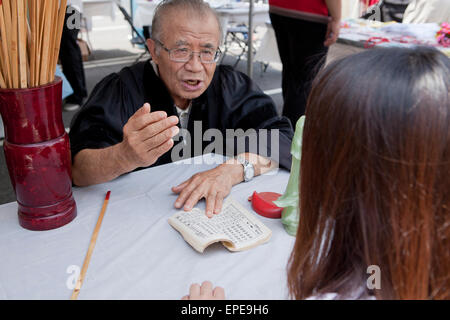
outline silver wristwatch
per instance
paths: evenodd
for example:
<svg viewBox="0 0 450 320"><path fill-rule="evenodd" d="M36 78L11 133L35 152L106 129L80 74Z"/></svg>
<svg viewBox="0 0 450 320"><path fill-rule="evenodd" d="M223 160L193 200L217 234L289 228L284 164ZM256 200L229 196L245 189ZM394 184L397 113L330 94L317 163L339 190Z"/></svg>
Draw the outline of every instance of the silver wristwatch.
<svg viewBox="0 0 450 320"><path fill-rule="evenodd" d="M242 164L244 171L244 181L247 182L253 179L254 175L255 172L254 167L248 160L241 156L238 156L237 159L240 164Z"/></svg>

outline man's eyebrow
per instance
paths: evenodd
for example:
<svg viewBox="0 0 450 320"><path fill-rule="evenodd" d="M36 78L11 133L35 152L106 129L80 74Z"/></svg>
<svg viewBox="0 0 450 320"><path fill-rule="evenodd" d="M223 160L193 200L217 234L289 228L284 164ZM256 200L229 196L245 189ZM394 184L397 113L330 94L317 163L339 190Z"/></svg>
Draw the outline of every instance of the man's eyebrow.
<svg viewBox="0 0 450 320"><path fill-rule="evenodd" d="M175 44L177 46L189 45L190 44L186 41L182 40L178 40Z"/></svg>
<svg viewBox="0 0 450 320"><path fill-rule="evenodd" d="M175 46L188 46L191 44L187 41L183 40L178 40L177 42L176 40ZM206 48L214 48L217 46L214 46L214 45L210 43L205 43L207 44L202 44L201 47Z"/></svg>
<svg viewBox="0 0 450 320"><path fill-rule="evenodd" d="M201 47L208 48L215 48L215 46L214 45L210 43L206 43L206 44L201 45Z"/></svg>

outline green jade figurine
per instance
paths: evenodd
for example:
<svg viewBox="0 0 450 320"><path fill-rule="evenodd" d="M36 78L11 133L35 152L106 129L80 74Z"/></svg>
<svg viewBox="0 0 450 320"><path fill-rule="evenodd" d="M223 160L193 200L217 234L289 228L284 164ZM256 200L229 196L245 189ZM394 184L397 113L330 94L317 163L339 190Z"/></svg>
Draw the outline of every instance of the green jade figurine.
<svg viewBox="0 0 450 320"><path fill-rule="evenodd" d="M292 236L296 236L299 220L300 213L299 212L299 183L300 167L302 143L303 131L305 116L303 116L296 122L296 128L291 148L292 160L290 176L286 190L282 196L273 203L279 207L284 208L282 212L282 218L281 220L288 234Z"/></svg>

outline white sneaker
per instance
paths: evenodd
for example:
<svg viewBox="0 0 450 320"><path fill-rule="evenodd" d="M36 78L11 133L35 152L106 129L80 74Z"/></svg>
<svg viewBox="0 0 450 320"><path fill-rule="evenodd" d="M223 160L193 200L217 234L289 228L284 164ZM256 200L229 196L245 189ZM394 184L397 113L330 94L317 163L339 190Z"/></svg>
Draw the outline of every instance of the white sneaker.
<svg viewBox="0 0 450 320"><path fill-rule="evenodd" d="M69 103L65 103L63 107L64 110L67 111L74 111L79 109L80 107L80 105L78 104Z"/></svg>

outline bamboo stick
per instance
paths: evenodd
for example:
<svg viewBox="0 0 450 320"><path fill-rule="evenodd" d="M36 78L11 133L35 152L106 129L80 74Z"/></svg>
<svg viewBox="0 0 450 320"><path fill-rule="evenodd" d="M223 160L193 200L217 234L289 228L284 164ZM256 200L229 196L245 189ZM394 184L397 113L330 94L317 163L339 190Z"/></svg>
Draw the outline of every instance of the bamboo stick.
<svg viewBox="0 0 450 320"><path fill-rule="evenodd" d="M95 246L102 222L110 197L111 191L107 191L101 211L99 216L93 233L91 239L88 249L80 274L78 278L74 289L72 293L71 300L77 300L79 294L86 274L90 261Z"/></svg>
<svg viewBox="0 0 450 320"><path fill-rule="evenodd" d="M27 60L27 81L28 79L27 87L32 87L31 82L31 65L34 61L31 58L31 53L32 41L31 30L28 19L27 21L26 19L26 25L27 35L26 39L27 47L26 62ZM28 0L24 0L26 1Z"/></svg>
<svg viewBox="0 0 450 320"><path fill-rule="evenodd" d="M3 13L6 25L10 26L12 25L11 16L11 11L10 0L2 0L3 9Z"/></svg>
<svg viewBox="0 0 450 320"><path fill-rule="evenodd" d="M4 89L8 88L7 87L6 83L2 74L2 71L0 71L0 88Z"/></svg>
<svg viewBox="0 0 450 320"><path fill-rule="evenodd" d="M18 24L18 44L19 58L18 65L19 63L20 83L20 88L27 88L28 83L27 78L27 56L26 52L27 44L27 33L25 27L26 23L25 8L24 0L17 0Z"/></svg>
<svg viewBox="0 0 450 320"><path fill-rule="evenodd" d="M36 5L35 12L35 29L36 27L35 36L35 65L34 86L38 86L39 82L40 72L41 58L40 60L41 54L41 34L42 36L41 23L42 19L41 18L41 14L42 10L41 1L36 1L35 4Z"/></svg>
<svg viewBox="0 0 450 320"><path fill-rule="evenodd" d="M18 17L17 4L16 0L13 0L11 4L11 17L12 25L10 49L11 56L10 56L12 67L12 74L13 88L19 88L19 78L18 61L19 57L18 52L18 36L17 32L18 26Z"/></svg>
<svg viewBox="0 0 450 320"><path fill-rule="evenodd" d="M29 53L31 46L31 31L29 25L29 15L28 10L29 12L28 0L23 0L24 11L24 21L23 19L24 24L23 27L25 31L24 39L25 49L25 54L26 66L27 88L30 87L30 64Z"/></svg>
<svg viewBox="0 0 450 320"><path fill-rule="evenodd" d="M45 13L47 8L48 2L47 0L42 0L42 2L40 5L40 11L38 15L39 23L38 44L39 44L38 51L37 61L39 64L37 71L37 85L40 85L41 81L41 77L43 61L42 62L43 55L43 51L44 33L45 21ZM37 1L38 4L41 1Z"/></svg>
<svg viewBox="0 0 450 320"><path fill-rule="evenodd" d="M61 0L59 9L58 14L57 25L57 29L55 43L52 65L53 76L55 74L56 70L56 65L58 60L60 48L61 40L64 25L65 13L66 15L67 0Z"/></svg>
<svg viewBox="0 0 450 320"><path fill-rule="evenodd" d="M53 81L54 76L52 75L53 63L53 58L54 46L56 35L56 27L55 23L57 19L57 10L58 6L57 2L59 2L59 0L50 0L51 21L52 31L49 38L49 58L48 63L49 65L47 71L47 81L51 82L52 81Z"/></svg>
<svg viewBox="0 0 450 320"><path fill-rule="evenodd" d="M6 39L4 41L6 42L6 46L8 50L8 53L6 57L5 55L5 59L8 58L7 63L9 67L8 76L7 74L9 85L8 83L8 87L13 87L12 70L12 58L10 50L11 46L11 35L12 37L11 30L12 26L11 15L11 9L10 0L2 0L3 8L3 16L5 24Z"/></svg>
<svg viewBox="0 0 450 320"><path fill-rule="evenodd" d="M11 86L12 81L11 76L10 60L9 56L8 45L8 41L6 25L4 15L5 6L4 5L0 5L0 29L1 43L0 47L2 54L1 65L2 71L4 75L4 80L6 84L7 87Z"/></svg>
<svg viewBox="0 0 450 320"><path fill-rule="evenodd" d="M41 62L40 81L40 85L45 85L48 81L49 56L50 47L49 49L50 44L51 32L51 26L52 13L50 9L52 5L51 0L47 0L45 4L44 15L45 15L42 49Z"/></svg>
<svg viewBox="0 0 450 320"><path fill-rule="evenodd" d="M6 83L5 78L3 75L4 70L6 70L6 68L4 66L5 63L4 59L1 59L0 62L0 88L4 88L7 86ZM3 46L3 42L1 36L0 37L0 48L4 47ZM2 16L1 7L0 8L0 16ZM0 7L1 5L1 0L0 1Z"/></svg>
<svg viewBox="0 0 450 320"><path fill-rule="evenodd" d="M34 36L33 34L34 42L34 55L33 55L35 63L34 66L34 76L33 86L37 86L37 72L39 64L39 60L37 59L38 53L38 46L39 26L39 19L40 5L40 1L35 2L32 0L34 3L34 23L33 21L34 29Z"/></svg>
<svg viewBox="0 0 450 320"><path fill-rule="evenodd" d="M34 86L34 70L35 62L34 57L35 51L34 53L35 48L34 37L34 14L35 4L34 6L35 1L32 0L28 0L28 15L29 19L27 25L28 37L27 41L28 49L29 73L29 86L32 87Z"/></svg>
<svg viewBox="0 0 450 320"><path fill-rule="evenodd" d="M26 70L27 83L26 88L30 87L30 64L29 53L31 46L31 31L29 25L29 14L28 12L29 8L28 4L28 0L23 0L24 10L24 25L23 25L25 32L24 38L25 38L24 42L25 46L25 50Z"/></svg>

